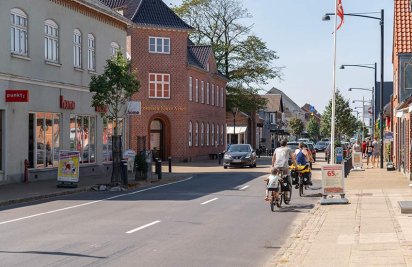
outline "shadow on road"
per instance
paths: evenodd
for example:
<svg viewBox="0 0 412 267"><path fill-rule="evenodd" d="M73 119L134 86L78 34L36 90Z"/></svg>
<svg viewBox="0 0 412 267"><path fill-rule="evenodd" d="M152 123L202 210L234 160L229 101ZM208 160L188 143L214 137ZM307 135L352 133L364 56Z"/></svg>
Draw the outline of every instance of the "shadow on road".
<svg viewBox="0 0 412 267"><path fill-rule="evenodd" d="M0 253L17 254L31 254L50 255L64 256L83 257L100 259L105 259L108 257L103 257L87 255L83 254L73 253L60 252L46 251L0 251Z"/></svg>
<svg viewBox="0 0 412 267"><path fill-rule="evenodd" d="M315 205L313 204L294 204L296 205L291 205L285 206L277 210L276 212L304 212L302 211L306 209L310 209L314 208Z"/></svg>

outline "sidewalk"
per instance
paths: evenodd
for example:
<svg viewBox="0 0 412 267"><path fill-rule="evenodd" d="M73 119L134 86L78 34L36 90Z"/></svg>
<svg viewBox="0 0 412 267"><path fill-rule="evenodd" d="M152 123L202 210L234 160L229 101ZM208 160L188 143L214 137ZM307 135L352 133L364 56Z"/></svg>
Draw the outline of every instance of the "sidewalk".
<svg viewBox="0 0 412 267"><path fill-rule="evenodd" d="M362 171L351 172L345 180L346 186L346 196L351 202L347 205L327 205L323 206L317 205L306 218L302 220L300 226L291 237L285 247L277 254L275 266L388 266L412 266L412 214L401 214L398 201L412 201L412 193L409 188L409 180L398 172L375 168Z"/></svg>
<svg viewBox="0 0 412 267"><path fill-rule="evenodd" d="M80 177L78 187L74 188L57 188L57 179L39 181L35 181L27 183L17 183L0 185L0 206L4 206L19 203L27 202L44 199L91 190L92 186L99 184L110 184L110 177L92 176ZM153 183L159 184L186 178L190 176L194 173L198 173L200 169L203 172L220 170L220 167L223 171L223 167L219 165L217 160L206 160L201 162L179 163L173 163L172 168L172 173L168 173L168 166L167 162L164 162L162 168L162 180L158 180L153 168L152 180L148 181L141 180L136 181L133 174L129 172L129 188L135 188L149 185Z"/></svg>

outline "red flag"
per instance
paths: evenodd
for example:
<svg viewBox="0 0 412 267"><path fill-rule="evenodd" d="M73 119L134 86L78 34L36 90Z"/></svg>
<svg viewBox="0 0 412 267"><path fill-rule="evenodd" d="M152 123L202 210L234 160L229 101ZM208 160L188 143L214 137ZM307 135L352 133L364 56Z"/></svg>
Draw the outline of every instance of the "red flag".
<svg viewBox="0 0 412 267"><path fill-rule="evenodd" d="M342 25L344 21L344 12L342 4L342 0L337 0L337 8L336 12L337 16L341 17L340 18L340 22L339 25L338 25L336 30L338 30Z"/></svg>

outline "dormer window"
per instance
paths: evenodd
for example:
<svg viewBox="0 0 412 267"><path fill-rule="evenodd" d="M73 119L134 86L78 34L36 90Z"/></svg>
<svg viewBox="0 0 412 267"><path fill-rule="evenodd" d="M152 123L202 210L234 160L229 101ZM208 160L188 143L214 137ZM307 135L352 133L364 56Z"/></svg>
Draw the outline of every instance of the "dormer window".
<svg viewBox="0 0 412 267"><path fill-rule="evenodd" d="M149 37L149 52L151 53L155 53L170 54L170 38L158 37Z"/></svg>

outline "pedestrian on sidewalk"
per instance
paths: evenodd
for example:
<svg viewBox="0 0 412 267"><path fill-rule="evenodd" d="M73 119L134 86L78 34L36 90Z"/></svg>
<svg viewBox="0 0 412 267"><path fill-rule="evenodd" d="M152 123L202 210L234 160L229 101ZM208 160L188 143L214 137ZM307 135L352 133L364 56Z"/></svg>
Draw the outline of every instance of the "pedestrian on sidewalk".
<svg viewBox="0 0 412 267"><path fill-rule="evenodd" d="M374 138L376 139L372 142L373 150L372 161L372 165L377 168L378 166L377 167L380 157L380 144L377 137Z"/></svg>
<svg viewBox="0 0 412 267"><path fill-rule="evenodd" d="M373 152L373 147L372 142L369 138L366 145L366 150L367 164L367 168L369 168L369 163L371 160L372 166L373 169L373 160L372 162L373 156L372 158Z"/></svg>
<svg viewBox="0 0 412 267"><path fill-rule="evenodd" d="M362 157L365 158L366 156L366 150L367 142L364 140L363 139L362 146Z"/></svg>

